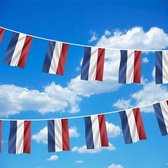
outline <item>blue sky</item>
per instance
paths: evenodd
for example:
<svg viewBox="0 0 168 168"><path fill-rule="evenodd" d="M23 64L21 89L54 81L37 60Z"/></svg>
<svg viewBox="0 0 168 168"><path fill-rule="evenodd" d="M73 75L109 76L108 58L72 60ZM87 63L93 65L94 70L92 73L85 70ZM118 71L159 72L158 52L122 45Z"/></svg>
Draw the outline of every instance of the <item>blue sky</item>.
<svg viewBox="0 0 168 168"><path fill-rule="evenodd" d="M128 85L119 85L117 82L117 72L119 60L119 55L117 52L107 51L106 56L107 60L105 64L104 81L100 82L79 80L80 70L80 64L83 54L83 48L72 46L70 47L64 76L49 75L41 72L42 67L48 43L49 42L37 39L33 39L25 70L5 65L0 60L0 116L3 118L37 118L64 117L98 113L131 107L137 105L151 104L156 101L162 100L168 98L168 89L167 85L155 85L153 75L155 58L153 53L143 53L143 68L142 72L143 80L143 85L132 84ZM168 3L166 0L128 1L124 0L112 1L54 1L36 0L38 1L0 0L0 25L9 28L22 32L52 39L90 45L94 45L113 48L148 49L166 49L168 46L168 22L167 18L168 14ZM3 122L3 151L0 155L1 168L46 168L58 167L63 168L72 168L77 167L86 168L149 168L164 168L168 167L167 150L168 144L167 137L161 137L155 116L152 107L142 109L142 115L147 135L147 140L139 143L129 145L125 145L121 130L121 125L119 115L115 114L106 116L108 127L109 140L111 144L110 148L88 153L83 147L85 145L84 128L84 123L83 119L69 120L69 126L71 130L71 152L48 153L46 141L46 122L32 122L32 153L29 155L8 155L7 149L9 130L9 122ZM7 46L11 36L11 32L5 32L5 36L0 46L1 60L2 60Z"/></svg>

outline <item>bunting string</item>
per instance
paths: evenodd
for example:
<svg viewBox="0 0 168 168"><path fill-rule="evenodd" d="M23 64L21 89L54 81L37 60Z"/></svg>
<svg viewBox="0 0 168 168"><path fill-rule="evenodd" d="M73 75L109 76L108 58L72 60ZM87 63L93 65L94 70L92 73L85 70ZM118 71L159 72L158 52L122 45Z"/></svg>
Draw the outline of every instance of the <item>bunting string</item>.
<svg viewBox="0 0 168 168"><path fill-rule="evenodd" d="M113 114L118 112L120 117L123 135L124 140L126 144L135 143L139 141L147 139L146 133L141 114L141 108L145 107L150 105L145 105L143 106L136 107L129 109L123 110L103 113L99 114L88 115L75 117L63 118L49 118L44 120L47 120L48 148L48 152L70 151L70 139L68 121L73 118L83 118L85 125L85 134L86 148L90 150L91 149L98 149L102 147L111 147L108 138L108 133L106 121L106 114ZM40 119L20 120L14 120L8 119L10 122L10 127L8 143L8 154L20 154L24 153L29 154L31 153L31 121L41 121L45 119L38 120ZM158 123L159 128L162 136L168 135L168 100L163 100L163 101L152 104L155 112ZM0 122L0 141L2 140L2 124L3 118ZM0 143L0 153L2 144Z"/></svg>
<svg viewBox="0 0 168 168"><path fill-rule="evenodd" d="M0 28L4 29L8 31L18 33L22 33L37 39L48 41L57 42L65 43L73 46L84 47L93 47L95 46L81 44L69 42L56 40L54 39L46 38L30 34L25 33L18 31L8 28L1 26L0 27ZM145 52L151 52L160 51L162 50L150 49L137 49L133 48L135 49L129 49L132 50L136 50L140 51L138 50ZM120 48L112 48L106 47L100 46L102 47L96 46L98 48L105 48L107 49L117 51L122 49ZM121 50L129 50L127 49L121 48L123 49Z"/></svg>
<svg viewBox="0 0 168 168"><path fill-rule="evenodd" d="M84 118L90 116L93 114L88 114L86 115L75 116L69 117L62 117L52 118L36 119L29 119L31 118L27 119L29 118L23 119L14 119L4 118L0 118L1 121L14 121L18 120L16 121L22 120L26 120L34 122L46 121L50 120L61 119L69 119L67 120L76 119ZM131 107L127 109L123 109L111 111L98 113L92 115L104 115L113 114L114 114L118 113L122 111L125 111L138 108L143 108L151 106L153 106L153 104L157 104L161 102L167 101L167 99L164 99L164 100L153 102L155 103L149 104L148 104L136 106Z"/></svg>

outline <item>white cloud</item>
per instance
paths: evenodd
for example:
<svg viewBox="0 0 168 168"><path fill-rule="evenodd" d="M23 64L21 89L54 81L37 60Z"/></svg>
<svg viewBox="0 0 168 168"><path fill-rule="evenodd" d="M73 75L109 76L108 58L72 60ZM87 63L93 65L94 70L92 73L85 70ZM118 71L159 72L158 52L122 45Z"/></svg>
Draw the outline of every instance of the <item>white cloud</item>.
<svg viewBox="0 0 168 168"><path fill-rule="evenodd" d="M119 136L121 134L121 130L120 127L106 121L106 125L108 134L109 137L113 138Z"/></svg>
<svg viewBox="0 0 168 168"><path fill-rule="evenodd" d="M112 33L108 30L105 30L104 36L105 35L106 36L110 36L111 34Z"/></svg>
<svg viewBox="0 0 168 168"><path fill-rule="evenodd" d="M76 127L73 127L69 128L69 131L70 137L77 138L80 136L78 132L77 133L77 128Z"/></svg>
<svg viewBox="0 0 168 168"><path fill-rule="evenodd" d="M109 168L123 168L123 166L119 164L112 164L107 167Z"/></svg>
<svg viewBox="0 0 168 168"><path fill-rule="evenodd" d="M13 85L0 85L0 105L1 109L0 112L0 116L6 116L16 114L20 112L27 111L37 111L40 113L44 114L50 112L61 112L68 111L72 113L75 112L79 111L79 107L78 104L81 99L76 95L73 91L66 87L64 88L59 85L54 84L56 83L51 83L50 85L45 87L43 92L41 92L37 90L31 90L27 88L24 88Z"/></svg>
<svg viewBox="0 0 168 168"><path fill-rule="evenodd" d="M72 148L72 152L85 153L91 153L92 154L100 152L100 149L91 150L87 150L86 147L86 145L80 147L76 146Z"/></svg>
<svg viewBox="0 0 168 168"><path fill-rule="evenodd" d="M106 150L104 149L109 150L111 151L116 150L116 146L115 148L111 143L109 143L109 147L107 147L96 149L88 149L87 150L86 145L84 145L80 147L76 146L72 148L72 152L77 152L81 154L85 154L86 153L91 154L95 154L101 152L103 149Z"/></svg>
<svg viewBox="0 0 168 168"><path fill-rule="evenodd" d="M90 37L89 42L92 42L97 40L98 38L98 37L96 33L97 32L93 32L91 38Z"/></svg>
<svg viewBox="0 0 168 168"><path fill-rule="evenodd" d="M102 36L99 40L97 46L102 46L114 48L129 49L162 49L168 47L168 34L165 33L163 29L156 27L152 27L146 32L140 27L134 27L131 29L123 32L119 30L114 31L112 35L110 37Z"/></svg>
<svg viewBox="0 0 168 168"><path fill-rule="evenodd" d="M83 164L85 162L82 160L78 160L74 162L77 164Z"/></svg>
<svg viewBox="0 0 168 168"><path fill-rule="evenodd" d="M149 61L150 60L146 57L145 56L142 60L143 63L148 63Z"/></svg>
<svg viewBox="0 0 168 168"><path fill-rule="evenodd" d="M168 98L168 88L166 86L160 85L156 85L155 83L151 82L150 83L146 83L144 84L142 89L134 93L130 96L130 100L129 100L127 105L129 108L133 106L137 106L148 105L155 103ZM142 108L143 112L153 112L153 107L151 106L147 106L149 107ZM118 100L115 104L114 102L115 107L121 108L120 102L120 100ZM129 105L129 102L134 102L135 103L131 105L131 103ZM128 101L126 100L125 100L126 102ZM118 107L117 105L118 103ZM123 101L124 103L124 100Z"/></svg>
<svg viewBox="0 0 168 168"><path fill-rule="evenodd" d="M130 100L120 99L118 101L113 104L113 106L118 108L121 109L125 109L129 107L130 107Z"/></svg>
<svg viewBox="0 0 168 168"><path fill-rule="evenodd" d="M37 143L43 143L47 144L47 134L48 132L47 127L45 127L36 134L32 135L32 139L35 140L36 140Z"/></svg>
<svg viewBox="0 0 168 168"><path fill-rule="evenodd" d="M50 161L54 161L59 159L60 158L56 155L52 155L51 157L46 160Z"/></svg>
<svg viewBox="0 0 168 168"><path fill-rule="evenodd" d="M45 127L42 129L37 133L33 135L32 134L32 139L36 141L38 143L43 143L47 144L47 134L48 132L47 127ZM77 128L75 127L70 127L69 130L69 135L71 138L75 138L79 137L79 133L77 132Z"/></svg>
<svg viewBox="0 0 168 168"><path fill-rule="evenodd" d="M135 93L131 96L134 101L135 99L135 101L138 106L140 105L144 105L149 104L163 100L168 98L168 90L166 86L158 85L154 84L156 83L150 82L152 83L145 84L142 90L139 91ZM153 112L153 108L151 107L147 107L142 110L145 112Z"/></svg>
<svg viewBox="0 0 168 168"><path fill-rule="evenodd" d="M100 81L85 81L81 80L79 76L71 80L71 82L70 82L68 87L74 92L83 97L87 97L95 94L99 94L109 92L113 90L115 90L120 86L115 82L116 83L111 83L110 79L109 81L98 82Z"/></svg>

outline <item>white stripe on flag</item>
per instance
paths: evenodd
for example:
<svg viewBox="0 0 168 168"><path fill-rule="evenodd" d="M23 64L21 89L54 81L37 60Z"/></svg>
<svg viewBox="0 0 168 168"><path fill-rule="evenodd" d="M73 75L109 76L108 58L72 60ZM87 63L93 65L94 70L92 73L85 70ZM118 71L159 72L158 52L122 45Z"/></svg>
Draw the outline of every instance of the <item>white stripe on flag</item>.
<svg viewBox="0 0 168 168"><path fill-rule="evenodd" d="M19 62L19 61L22 51L26 38L26 34L20 33L18 39L17 44L16 44L14 52L11 59L10 65L13 66L17 66Z"/></svg>
<svg viewBox="0 0 168 168"><path fill-rule="evenodd" d="M168 67L167 69L168 65L168 51L162 51L162 66L163 78L162 76L163 80L163 83L168 83Z"/></svg>
<svg viewBox="0 0 168 168"><path fill-rule="evenodd" d="M91 47L91 50L90 63L89 69L88 80L95 80L96 76L97 63L98 55L98 48L94 47Z"/></svg>
<svg viewBox="0 0 168 168"><path fill-rule="evenodd" d="M126 113L128 120L129 127L130 129L130 133L132 138L132 142L134 143L138 141L139 141L139 136L136 123L135 120L134 113L133 115L133 110L131 109L127 110L126 109Z"/></svg>
<svg viewBox="0 0 168 168"><path fill-rule="evenodd" d="M61 42L56 42L54 49L53 56L51 61L51 65L49 71L49 73L54 74L56 73L58 67L59 61L61 55L62 47L63 43Z"/></svg>
<svg viewBox="0 0 168 168"><path fill-rule="evenodd" d="M126 78L126 83L132 83L134 78L134 51L132 50L128 50L127 53L127 63Z"/></svg>
<svg viewBox="0 0 168 168"><path fill-rule="evenodd" d="M162 111L163 117L165 124L167 132L168 132L168 106L166 101L162 101L164 102L160 102L161 109Z"/></svg>
<svg viewBox="0 0 168 168"><path fill-rule="evenodd" d="M97 115L93 115L92 117L91 115L92 127L93 138L94 144L94 148L96 149L101 147L100 132L99 125L98 116Z"/></svg>
<svg viewBox="0 0 168 168"><path fill-rule="evenodd" d="M63 147L62 142L62 124L61 119L56 119L58 120L54 120L55 124L55 151L62 151L63 150L62 145Z"/></svg>
<svg viewBox="0 0 168 168"><path fill-rule="evenodd" d="M16 154L18 154L23 153L24 139L24 121L20 120L18 120L17 123L17 127L16 142Z"/></svg>

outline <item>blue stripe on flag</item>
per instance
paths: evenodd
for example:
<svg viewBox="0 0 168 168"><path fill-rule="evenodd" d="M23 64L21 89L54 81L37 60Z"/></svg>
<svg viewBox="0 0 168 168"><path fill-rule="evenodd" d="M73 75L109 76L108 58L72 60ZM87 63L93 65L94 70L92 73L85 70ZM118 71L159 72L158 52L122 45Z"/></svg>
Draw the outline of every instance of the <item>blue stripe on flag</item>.
<svg viewBox="0 0 168 168"><path fill-rule="evenodd" d="M129 124L128 123L128 119L125 111L120 111L122 112L119 112L121 120L122 125L122 129L124 137L125 142L126 144L131 143L132 143L132 138L130 132Z"/></svg>
<svg viewBox="0 0 168 168"><path fill-rule="evenodd" d="M55 133L54 126L55 128L54 120L49 120L48 123L48 151L51 152L55 152Z"/></svg>
<svg viewBox="0 0 168 168"><path fill-rule="evenodd" d="M49 72L50 66L51 66L51 62L53 57L54 47L55 49L56 42L51 42L50 40L48 47L44 62L42 71L45 72Z"/></svg>
<svg viewBox="0 0 168 168"><path fill-rule="evenodd" d="M120 51L121 55L121 58L119 70L119 83L126 83L126 77L127 63L127 50L122 50Z"/></svg>
<svg viewBox="0 0 168 168"><path fill-rule="evenodd" d="M90 63L91 51L91 47L84 47L84 57L82 65L81 74L81 79L86 80L88 80L88 76Z"/></svg>
<svg viewBox="0 0 168 168"><path fill-rule="evenodd" d="M164 136L168 134L166 129L166 125L165 124L164 119L161 108L160 103L157 103L153 105L156 115L158 123L162 136Z"/></svg>
<svg viewBox="0 0 168 168"><path fill-rule="evenodd" d="M92 130L92 126L91 117L86 117L84 118L85 122L85 131L86 143L87 149L94 149L93 134Z"/></svg>
<svg viewBox="0 0 168 168"><path fill-rule="evenodd" d="M14 33L13 31L12 37L10 41L7 49L4 56L3 61L4 63L10 65L12 58L16 45L18 41L19 35L19 33Z"/></svg>
<svg viewBox="0 0 168 168"><path fill-rule="evenodd" d="M8 153L16 153L16 141L17 127L17 121L10 121L10 131L8 145Z"/></svg>
<svg viewBox="0 0 168 168"><path fill-rule="evenodd" d="M162 69L163 71L162 62L162 51L157 51L156 53L155 51L156 59L156 65L155 76L156 84L160 84L163 83L163 78Z"/></svg>

